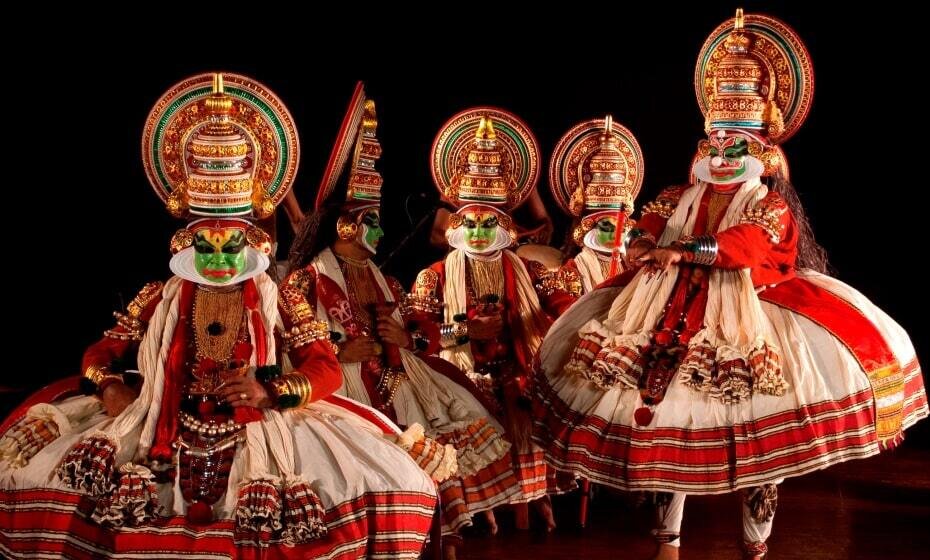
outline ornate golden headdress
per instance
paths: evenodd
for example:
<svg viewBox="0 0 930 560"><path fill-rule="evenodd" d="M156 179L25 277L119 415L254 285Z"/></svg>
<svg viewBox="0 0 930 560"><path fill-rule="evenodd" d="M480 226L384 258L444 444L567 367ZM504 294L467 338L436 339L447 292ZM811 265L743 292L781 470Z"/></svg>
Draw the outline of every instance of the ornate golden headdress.
<svg viewBox="0 0 930 560"><path fill-rule="evenodd" d="M643 179L643 158L640 146L631 132L608 115L603 119L593 119L577 124L564 134L555 147L549 168L549 184L554 197L564 211L574 216L608 210L623 210L628 216L633 210L633 203L641 187Z"/></svg>
<svg viewBox="0 0 930 560"><path fill-rule="evenodd" d="M519 206L530 194L538 181L540 154L537 141L525 123L510 112L491 107L478 107L466 110L452 117L439 131L431 149L431 169L434 181L443 198L459 206L478 203L498 207L505 211Z"/></svg>
<svg viewBox="0 0 930 560"><path fill-rule="evenodd" d="M472 202L479 202L497 205L508 204L509 195L514 189L512 188L513 178L511 173L507 173L506 178L502 168L507 154L498 146L497 139L492 120L488 117L482 117L475 135L473 145L467 154L467 166L454 177L452 183L446 193L450 198L454 197L463 203ZM507 170L512 169L508 161Z"/></svg>
<svg viewBox="0 0 930 560"><path fill-rule="evenodd" d="M144 128L142 146L144 167L150 182L171 213L179 218L186 215L216 217L252 216L262 218L270 215L292 186L299 161L299 139L290 114L280 99L262 84L245 76L215 73L193 76L173 86L158 101L150 112Z"/></svg>
<svg viewBox="0 0 930 560"><path fill-rule="evenodd" d="M754 131L767 138L770 143L782 143L798 130L809 113L814 88L812 64L807 49L795 31L776 18L758 14L744 15L742 9L738 9L735 17L718 26L706 40L699 55L695 72L695 88L698 101L706 122L706 133L718 129L740 129Z"/></svg>

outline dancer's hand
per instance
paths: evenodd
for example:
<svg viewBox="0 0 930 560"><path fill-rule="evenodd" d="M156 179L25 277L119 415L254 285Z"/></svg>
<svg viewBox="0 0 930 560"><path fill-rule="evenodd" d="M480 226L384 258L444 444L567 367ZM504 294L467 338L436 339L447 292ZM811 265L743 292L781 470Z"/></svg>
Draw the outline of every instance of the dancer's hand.
<svg viewBox="0 0 930 560"><path fill-rule="evenodd" d="M503 320L500 314L494 315L480 315L468 320L468 335L470 339L477 340L491 340L497 338L501 333L503 329Z"/></svg>
<svg viewBox="0 0 930 560"><path fill-rule="evenodd" d="M273 402L264 386L254 378L247 376L237 376L226 381L221 391L221 396L234 407L250 406L256 408L267 408L273 406Z"/></svg>
<svg viewBox="0 0 930 560"><path fill-rule="evenodd" d="M681 250L670 247L656 247L647 252L648 253L636 260L641 263L649 265L652 269L656 271L660 270L664 271L668 269L671 265L676 264L682 260L683 254Z"/></svg>
<svg viewBox="0 0 930 560"><path fill-rule="evenodd" d="M350 363L365 362L373 359L380 355L382 349L380 344L376 342L369 336L365 335L361 335L344 343L340 343L339 347L338 360L342 363Z"/></svg>
<svg viewBox="0 0 930 560"><path fill-rule="evenodd" d="M631 267L637 267L642 266L643 263L637 260L655 246L650 242L644 240L637 243L635 243L627 249L625 257L626 263Z"/></svg>
<svg viewBox="0 0 930 560"><path fill-rule="evenodd" d="M115 381L106 386L101 396L101 400L108 415L112 417L118 416L130 404L137 398L136 392L124 383L120 381Z"/></svg>
<svg viewBox="0 0 930 560"><path fill-rule="evenodd" d="M382 341L396 345L401 348L409 349L412 345L412 340L408 331L396 320L392 317L388 316L383 316L378 319L377 330L378 334Z"/></svg>

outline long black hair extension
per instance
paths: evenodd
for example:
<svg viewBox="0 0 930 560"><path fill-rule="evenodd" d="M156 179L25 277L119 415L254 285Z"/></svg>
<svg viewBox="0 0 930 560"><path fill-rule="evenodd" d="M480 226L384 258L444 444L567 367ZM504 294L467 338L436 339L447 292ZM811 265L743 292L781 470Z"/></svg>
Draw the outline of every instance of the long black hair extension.
<svg viewBox="0 0 930 560"><path fill-rule="evenodd" d="M831 272L828 256L826 251L816 240L808 218L798 195L791 182L777 172L771 179L771 188L783 198L793 215L799 234L797 249L796 269L808 269L827 274Z"/></svg>

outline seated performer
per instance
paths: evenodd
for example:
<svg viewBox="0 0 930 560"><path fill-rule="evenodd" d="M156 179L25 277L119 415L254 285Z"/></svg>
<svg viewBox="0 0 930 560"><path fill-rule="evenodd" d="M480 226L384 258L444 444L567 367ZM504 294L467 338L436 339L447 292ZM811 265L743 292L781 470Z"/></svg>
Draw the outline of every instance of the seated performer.
<svg viewBox="0 0 930 560"><path fill-rule="evenodd" d="M297 290L306 297L317 317L325 321L335 340L344 384L338 393L378 409L402 426L423 425L429 437L454 448L450 459L458 458L458 476L446 480L440 487L444 531L450 538L443 538L446 558L455 558L455 547L461 544L456 534L460 528L471 524L472 515L506 503L521 492L510 462L510 443L502 438L503 428L489 412L473 383L458 368L429 354L439 348L439 330L432 320L406 305L405 291L394 278L384 276L372 261L383 233L380 214L382 177L374 167L382 151L376 136L377 124L374 101L366 99L361 82L355 90L317 196L315 212L310 215L291 252L293 270L283 284L283 290ZM336 189L342 176L349 189Z"/></svg>
<svg viewBox="0 0 930 560"><path fill-rule="evenodd" d="M436 499L435 484L401 447L383 437L396 427L376 412L332 394L342 381L327 329L297 289L279 289L264 271L269 266L270 238L249 220L269 215L292 185L298 162L298 137L288 110L265 86L243 76L201 74L176 84L157 102L146 122L143 141L145 168L152 185L173 214L193 218L172 240L171 280L147 284L109 331L85 352L83 383L89 394L34 405L0 435L0 551L6 558L63 557L196 557L205 559L418 557L431 525ZM411 448L423 444L407 434L396 439Z"/></svg>
<svg viewBox="0 0 930 560"><path fill-rule="evenodd" d="M555 525L547 495L549 481L541 450L530 443L529 406L525 396L527 375L536 351L552 321L544 306L557 312L566 308L575 300L562 286L544 282L552 279L541 264L522 260L508 249L516 237L510 216L504 210L519 205L535 187L538 176L539 154L535 139L525 123L506 111L492 108L472 108L456 115L442 128L433 145L432 174L443 196L460 208L451 217L446 235L452 250L446 258L419 273L412 296L415 305L441 322L441 356L468 373L495 402L506 421L507 433L514 445L513 464L522 489L517 525L524 529L528 523L526 503L535 502L550 531Z"/></svg>
<svg viewBox="0 0 930 560"><path fill-rule="evenodd" d="M709 134L693 167L694 185L667 189L644 208L628 256L631 265L642 267L633 280L614 297L583 299L554 325L541 349L535 415L535 435L551 466L616 488L660 491L659 558L677 558L685 495L743 491L743 539L746 558L763 558L772 525L779 481L850 459L868 457L900 442L904 430L929 414L920 367L907 333L858 291L822 273L826 257L813 238L777 144L795 133L809 110L813 89L810 59L795 31L772 17L739 13L714 31L701 52L695 79Z"/></svg>
<svg viewBox="0 0 930 560"><path fill-rule="evenodd" d="M566 262L559 274L565 278L561 281L569 286L574 277L580 279L580 293L587 293L603 282L623 272L624 236L631 228L629 217L633 210L633 202L643 182L643 161L641 149L630 131L608 116L604 119L594 119L580 123L565 133L556 146L550 161L549 182L553 196L565 212L577 219L572 232L573 241L582 249Z"/></svg>

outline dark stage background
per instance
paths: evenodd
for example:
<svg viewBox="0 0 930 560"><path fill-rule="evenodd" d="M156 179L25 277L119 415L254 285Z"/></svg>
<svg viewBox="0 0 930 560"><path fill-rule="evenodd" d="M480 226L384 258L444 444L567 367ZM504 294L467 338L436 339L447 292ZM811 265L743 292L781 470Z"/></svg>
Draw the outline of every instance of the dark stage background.
<svg viewBox="0 0 930 560"><path fill-rule="evenodd" d="M541 147L544 166L559 136L576 122L610 113L635 133L645 153L645 182L636 207L650 200L662 187L686 180L691 157L704 128L691 85L696 55L709 32L732 13L737 4L712 2L684 7L654 3L626 13L621 3L602 15L593 6L566 4L557 11L536 10L545 25L507 24L493 16L445 18L404 31L387 26L375 13L341 21L324 18L295 22L295 32L260 31L223 33L204 24L204 33L174 37L137 23L99 33L82 26L48 32L57 48L10 62L29 90L19 109L7 112L9 131L19 136L20 207L7 209L35 219L18 234L21 261L10 266L18 282L9 289L7 321L14 333L1 385L32 389L56 377L78 373L82 350L112 324L111 312L122 307L146 281L168 278L169 238L181 224L170 218L146 181L139 156L143 120L158 97L174 83L194 73L219 69L242 73L262 81L285 101L297 121L303 153L295 189L304 207L310 204L355 81L360 78L377 104L383 156L379 166L385 179L383 221L387 234L380 256L388 254L436 199L428 169L428 150L443 121L461 109L486 103L513 110L533 128ZM811 2L743 2L745 9L778 16L798 31L812 54L816 79L815 101L805 126L785 146L793 178L820 242L828 249L837 276L862 291L908 329L925 364L930 358L922 290L927 217L917 201L922 161L898 139L893 127L912 112L905 105L926 96L901 88L894 73L872 59L905 61L917 36L906 30L906 19L874 7L866 11L810 11ZM414 237L384 268L408 285L418 270L441 256L425 244L425 234ZM568 222L552 202L543 168L539 188L561 233ZM930 430L921 426L911 439L930 445ZM318 32L322 26L347 40L335 43ZM404 17L405 7L398 7L395 19Z"/></svg>

